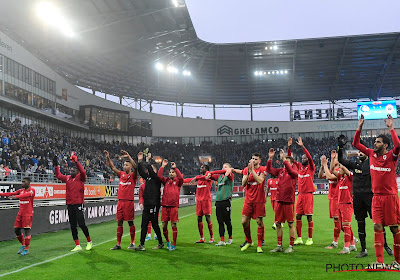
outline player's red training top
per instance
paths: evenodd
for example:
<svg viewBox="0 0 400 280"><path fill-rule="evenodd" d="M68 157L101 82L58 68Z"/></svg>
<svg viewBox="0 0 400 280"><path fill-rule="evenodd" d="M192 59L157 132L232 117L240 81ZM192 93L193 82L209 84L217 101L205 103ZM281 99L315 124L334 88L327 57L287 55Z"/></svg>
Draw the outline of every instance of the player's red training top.
<svg viewBox="0 0 400 280"><path fill-rule="evenodd" d="M265 185L265 179L263 182L259 183L256 181L251 172L248 177L247 185L245 187L245 202L248 203L265 203L266 201L264 185ZM259 176L262 174L267 175L266 167L260 165L258 169L254 169L255 173ZM243 175L248 175L248 167L246 167L242 172Z"/></svg>
<svg viewBox="0 0 400 280"><path fill-rule="evenodd" d="M272 160L267 160L267 172L274 176L278 177L278 185L276 201L280 202L293 203L295 202L295 195L298 172L296 169L291 166L288 160L286 160L283 162L285 166L284 168L272 168Z"/></svg>
<svg viewBox="0 0 400 280"><path fill-rule="evenodd" d="M350 176L344 176L339 173L338 176L337 190L338 192L337 197L338 195L338 203L343 204L348 204L353 203L353 197L352 193L353 185L352 179L353 181L353 174L352 172Z"/></svg>
<svg viewBox="0 0 400 280"><path fill-rule="evenodd" d="M400 141L394 129L390 130L394 147L392 150L383 155L380 155L374 152L374 150L366 147L360 143L360 138L361 132L357 130L355 134L353 142L353 146L362 152L366 154L369 158L370 165L371 183L372 193L379 195L398 195L398 189L396 179L396 169L398 157L400 150Z"/></svg>
<svg viewBox="0 0 400 280"><path fill-rule="evenodd" d="M119 184L117 196L117 199L122 200L129 200L133 201L134 199L134 193L137 180L137 176L136 172L132 172L128 174L124 171L120 171L118 175L120 179Z"/></svg>
<svg viewBox="0 0 400 280"><path fill-rule="evenodd" d="M62 175L60 172L59 166L55 166L55 174L58 180L62 181L62 182L66 183L66 205L79 204L84 204L84 183L86 179L86 173L80 162L75 162L79 172L74 178L70 175Z"/></svg>
<svg viewBox="0 0 400 280"><path fill-rule="evenodd" d="M174 179L168 178L170 177L163 177L164 167L160 167L159 171L158 171L157 175L161 181L164 185L164 187L162 199L161 204L162 206L173 207L179 207L179 202L180 190L183 183L183 176L177 167L176 169L175 167L176 176Z"/></svg>
<svg viewBox="0 0 400 280"><path fill-rule="evenodd" d="M14 192L2 193L0 193L0 196L4 196L7 197L15 195L19 200L19 204L20 204L18 215L25 216L33 216L33 202L35 195L35 189L31 187L27 188L29 189L22 188Z"/></svg>
<svg viewBox="0 0 400 280"><path fill-rule="evenodd" d="M144 200L143 198L145 186L145 180L144 183L141 184L139 190L139 204L143 204Z"/></svg>
<svg viewBox="0 0 400 280"><path fill-rule="evenodd" d="M328 194L328 199L338 200L337 199L337 195L338 191L337 186L338 180L336 179L332 179L328 180L329 185ZM339 168L335 168L335 170L338 174L339 172Z"/></svg>
<svg viewBox="0 0 400 280"><path fill-rule="evenodd" d="M304 152L308 160L308 165L305 166L300 162L295 161L294 164L296 167L298 171L298 192L301 193L312 193L315 191L315 187L313 181L313 179L315 171L315 165L310 154L306 148L303 148L303 152ZM289 146L288 152L288 156L291 156L291 150Z"/></svg>
<svg viewBox="0 0 400 280"><path fill-rule="evenodd" d="M200 175L195 177L196 179L197 184L196 197L196 201L207 201L211 200L211 189L213 182L214 181L210 178L209 180L205 179L205 175ZM184 178L184 183L190 183L193 178L186 178L185 180Z"/></svg>
<svg viewBox="0 0 400 280"><path fill-rule="evenodd" d="M271 194L270 198L273 202L274 201L276 200L278 184L278 178L271 178L267 180L267 185L269 188Z"/></svg>

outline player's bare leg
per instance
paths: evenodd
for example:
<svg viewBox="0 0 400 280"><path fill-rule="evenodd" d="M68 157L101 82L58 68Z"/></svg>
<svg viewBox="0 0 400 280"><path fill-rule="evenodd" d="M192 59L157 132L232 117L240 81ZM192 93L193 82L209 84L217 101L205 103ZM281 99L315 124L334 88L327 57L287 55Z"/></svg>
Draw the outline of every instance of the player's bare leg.
<svg viewBox="0 0 400 280"><path fill-rule="evenodd" d="M163 229L163 233L167 243L165 244L167 244L167 248L169 249L171 248L170 239L169 241L168 226L168 221L166 222L163 221L162 224Z"/></svg>
<svg viewBox="0 0 400 280"><path fill-rule="evenodd" d="M263 252L262 247L262 245L264 238L265 229L263 221L263 217L259 217L256 219L257 225L257 236L258 240L257 249L257 253L261 253Z"/></svg>
<svg viewBox="0 0 400 280"><path fill-rule="evenodd" d="M135 228L134 221L128 221L128 225L129 225L131 241L130 242L130 247L129 245L128 249L135 249Z"/></svg>
<svg viewBox="0 0 400 280"><path fill-rule="evenodd" d="M251 246L253 246L253 242L251 236L250 226L250 222L251 218L243 215L242 218L242 224L246 239L246 243L247 242L241 249L241 251L245 251L246 250Z"/></svg>
<svg viewBox="0 0 400 280"><path fill-rule="evenodd" d="M118 220L117 223L117 244L112 248L109 250L120 250L121 248L121 243L123 232L123 220Z"/></svg>
<svg viewBox="0 0 400 280"><path fill-rule="evenodd" d="M400 269L400 231L398 227L399 226L390 226L390 229L393 235L394 241L393 249L394 253L395 260L389 265L388 266L389 269L398 270Z"/></svg>
<svg viewBox="0 0 400 280"><path fill-rule="evenodd" d="M208 226L209 231L210 235L210 238L209 243L214 243L213 228L213 226L210 215L205 215Z"/></svg>
<svg viewBox="0 0 400 280"><path fill-rule="evenodd" d="M276 221L275 225L276 224L277 242L277 247L274 249L269 251L269 252L274 253L279 252L283 252L282 241L283 232L282 225L281 223L277 223Z"/></svg>
<svg viewBox="0 0 400 280"><path fill-rule="evenodd" d="M176 250L177 235L178 233L177 227L177 223L175 222L171 222L172 229L173 233L173 243L169 250L172 251Z"/></svg>
<svg viewBox="0 0 400 280"><path fill-rule="evenodd" d="M296 214L296 223L297 239L295 240L294 245L298 245L303 244L302 235L302 215L300 214Z"/></svg>
<svg viewBox="0 0 400 280"><path fill-rule="evenodd" d="M290 239L290 243L289 248L285 250L285 253L290 253L294 252L293 245L294 247L295 233L295 227L294 222L288 222L289 230Z"/></svg>

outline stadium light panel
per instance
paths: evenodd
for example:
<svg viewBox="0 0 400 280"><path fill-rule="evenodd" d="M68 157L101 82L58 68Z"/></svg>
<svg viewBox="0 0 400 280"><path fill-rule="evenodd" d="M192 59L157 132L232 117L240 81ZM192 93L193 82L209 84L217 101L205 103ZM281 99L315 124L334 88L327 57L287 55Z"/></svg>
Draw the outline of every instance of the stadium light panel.
<svg viewBox="0 0 400 280"><path fill-rule="evenodd" d="M159 63L156 63L156 69L160 71L162 71L164 68L163 64Z"/></svg>
<svg viewBox="0 0 400 280"><path fill-rule="evenodd" d="M178 0L172 0L173 5L176 7L180 6L179 5L179 4Z"/></svg>

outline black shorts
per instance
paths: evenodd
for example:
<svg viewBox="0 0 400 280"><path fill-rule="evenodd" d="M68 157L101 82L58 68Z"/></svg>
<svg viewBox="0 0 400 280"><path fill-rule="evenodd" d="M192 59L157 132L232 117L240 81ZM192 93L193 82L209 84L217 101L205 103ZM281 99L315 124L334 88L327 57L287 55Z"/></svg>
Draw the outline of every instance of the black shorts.
<svg viewBox="0 0 400 280"><path fill-rule="evenodd" d="M355 194L353 197L353 202L354 212L356 220L363 220L369 216L372 220L372 213L371 209L373 194Z"/></svg>
<svg viewBox="0 0 400 280"><path fill-rule="evenodd" d="M230 220L231 214L231 202L229 198L228 200L218 201L217 200L215 204L216 208L216 214L218 222L223 222L229 220Z"/></svg>

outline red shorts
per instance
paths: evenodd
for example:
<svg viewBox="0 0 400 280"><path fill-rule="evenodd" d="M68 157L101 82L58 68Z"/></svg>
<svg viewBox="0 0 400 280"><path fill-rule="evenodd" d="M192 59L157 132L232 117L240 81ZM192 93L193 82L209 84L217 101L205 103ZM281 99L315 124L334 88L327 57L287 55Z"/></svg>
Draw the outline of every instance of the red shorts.
<svg viewBox="0 0 400 280"><path fill-rule="evenodd" d="M19 214L18 214L15 221L14 228L32 228L32 222L33 216L23 216Z"/></svg>
<svg viewBox="0 0 400 280"><path fill-rule="evenodd" d="M372 218L374 224L381 224L384 226L393 226L400 225L400 216L399 203L399 199L398 195L374 195L372 201Z"/></svg>
<svg viewBox="0 0 400 280"><path fill-rule="evenodd" d="M134 219L134 212L135 208L134 205L134 201L126 200L118 200L117 205L117 210L116 219L119 221L133 221Z"/></svg>
<svg viewBox="0 0 400 280"><path fill-rule="evenodd" d="M197 216L210 215L211 215L212 210L212 204L211 200L204 200L200 201L197 201L196 204L196 212Z"/></svg>
<svg viewBox="0 0 400 280"><path fill-rule="evenodd" d="M275 201L277 200L271 200L271 202L272 210L275 211L277 202Z"/></svg>
<svg viewBox="0 0 400 280"><path fill-rule="evenodd" d="M314 198L313 193L299 193L298 197L297 198L296 210L296 214L301 215L312 215L313 213Z"/></svg>
<svg viewBox="0 0 400 280"><path fill-rule="evenodd" d="M354 210L352 204L346 204L340 203L342 204L338 204L338 209L339 219L340 223L351 223Z"/></svg>
<svg viewBox="0 0 400 280"><path fill-rule="evenodd" d="M163 206L162 208L161 221L163 222L167 222L169 221L174 222L179 222L178 213L178 207L173 207Z"/></svg>
<svg viewBox="0 0 400 280"><path fill-rule="evenodd" d="M294 216L295 218L294 211L294 203L289 203L291 204L277 202L276 204L275 213L275 222L278 223L293 222L294 222Z"/></svg>
<svg viewBox="0 0 400 280"><path fill-rule="evenodd" d="M242 215L245 216L255 219L259 217L265 217L266 215L265 207L265 203L261 202L254 203L250 203L245 201L243 205Z"/></svg>
<svg viewBox="0 0 400 280"><path fill-rule="evenodd" d="M338 207L337 198L333 198L335 199L329 199L329 214L330 218L338 218L339 216L338 211Z"/></svg>

